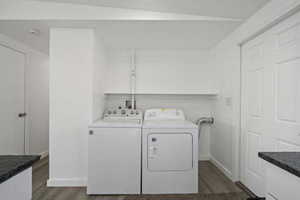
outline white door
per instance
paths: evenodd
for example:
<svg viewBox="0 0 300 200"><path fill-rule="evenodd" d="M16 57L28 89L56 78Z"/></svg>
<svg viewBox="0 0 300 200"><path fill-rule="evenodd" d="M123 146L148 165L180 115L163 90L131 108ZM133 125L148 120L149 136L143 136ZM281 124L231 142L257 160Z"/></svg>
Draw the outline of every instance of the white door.
<svg viewBox="0 0 300 200"><path fill-rule="evenodd" d="M258 153L262 148L262 142L265 132L265 121L264 104L265 90L264 85L266 64L265 61L265 45L264 38L257 38L256 40L252 41L243 47L243 58L242 80L243 80L242 87L242 107L243 121L242 125L243 143L242 145L243 149L243 182L248 188L258 195L263 196L264 191L262 161L257 157Z"/></svg>
<svg viewBox="0 0 300 200"><path fill-rule="evenodd" d="M25 130L25 121L23 116L19 117L19 114L24 113L24 75L25 55L22 53L7 47L0 45L0 155L7 154L24 154L25 152L24 138Z"/></svg>
<svg viewBox="0 0 300 200"><path fill-rule="evenodd" d="M274 86L273 117L273 132L277 135L276 146L279 151L300 151L300 77L300 13L299 13L283 23L272 31L272 35L274 35L274 39L276 44L274 54Z"/></svg>
<svg viewBox="0 0 300 200"><path fill-rule="evenodd" d="M258 196L265 196L265 169L263 160L259 159L257 155L259 151L300 151L300 48L300 13L298 13L246 44L242 48L242 140L241 151L242 149L241 178L243 183Z"/></svg>

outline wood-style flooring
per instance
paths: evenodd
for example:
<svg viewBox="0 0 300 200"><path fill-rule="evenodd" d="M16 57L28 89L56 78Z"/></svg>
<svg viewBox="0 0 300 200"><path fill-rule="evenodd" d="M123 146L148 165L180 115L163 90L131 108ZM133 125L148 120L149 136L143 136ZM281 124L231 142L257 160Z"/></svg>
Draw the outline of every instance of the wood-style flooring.
<svg viewBox="0 0 300 200"><path fill-rule="evenodd" d="M48 159L43 159L33 166L33 200L246 200L249 196L242 190L238 187L231 181L219 170L210 162L207 161L199 162L199 194L187 195L132 195L124 196L126 195L118 196L90 196L86 195L86 188L82 188L74 187L70 188L48 187L45 185L49 175L48 164Z"/></svg>

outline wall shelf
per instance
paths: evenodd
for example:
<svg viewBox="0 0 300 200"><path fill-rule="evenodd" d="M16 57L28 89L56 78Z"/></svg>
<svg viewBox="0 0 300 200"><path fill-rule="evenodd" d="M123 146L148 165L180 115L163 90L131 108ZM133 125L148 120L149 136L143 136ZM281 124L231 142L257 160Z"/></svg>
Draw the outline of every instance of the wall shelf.
<svg viewBox="0 0 300 200"><path fill-rule="evenodd" d="M214 90L216 91L198 91L192 92L194 91L180 92L162 92L164 91L156 92L137 92L134 94L139 95L195 95L212 96L217 96L219 94L218 91ZM128 95L132 94L130 92L120 91L107 91L103 94L108 95Z"/></svg>

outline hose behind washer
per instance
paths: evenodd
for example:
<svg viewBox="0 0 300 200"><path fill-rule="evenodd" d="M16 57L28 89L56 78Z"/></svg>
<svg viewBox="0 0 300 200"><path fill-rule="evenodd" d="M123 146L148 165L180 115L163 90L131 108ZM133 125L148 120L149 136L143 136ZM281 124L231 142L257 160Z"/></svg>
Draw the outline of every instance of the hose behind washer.
<svg viewBox="0 0 300 200"><path fill-rule="evenodd" d="M204 124L213 124L214 122L214 118L212 117L202 117L198 119L196 123L198 126L198 136L200 139L201 126Z"/></svg>

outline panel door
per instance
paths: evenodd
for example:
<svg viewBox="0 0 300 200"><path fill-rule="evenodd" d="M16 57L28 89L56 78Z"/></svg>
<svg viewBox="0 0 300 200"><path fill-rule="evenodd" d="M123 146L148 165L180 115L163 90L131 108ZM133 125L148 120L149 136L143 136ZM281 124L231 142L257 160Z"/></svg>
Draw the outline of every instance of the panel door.
<svg viewBox="0 0 300 200"><path fill-rule="evenodd" d="M24 134L25 136L25 121L23 117L21 118L17 115L20 113L24 113L24 76L25 56L24 54L10 48L0 45L0 154L25 154Z"/></svg>
<svg viewBox="0 0 300 200"><path fill-rule="evenodd" d="M265 101L264 97L265 91L264 85L265 77L265 42L263 36L253 41L243 47L243 51L242 88L242 111L243 119L242 130L243 142L242 146L243 150L243 169L242 173L243 183L256 194L263 197L264 191L264 182L262 161L257 156L259 151L261 151L263 139L265 132L265 118L264 107Z"/></svg>
<svg viewBox="0 0 300 200"><path fill-rule="evenodd" d="M273 30L272 33L275 43L274 76L274 82L273 123L273 132L276 133L277 138L277 148L282 151L299 151L300 147L300 74L300 13L287 20Z"/></svg>
<svg viewBox="0 0 300 200"><path fill-rule="evenodd" d="M300 48L300 14L299 12L266 32L262 35L249 42L242 47L242 146L241 144L242 156L241 169L242 181L246 186L256 194L260 196L265 196L265 168L262 160L258 158L257 153L260 151L300 151Z"/></svg>
<svg viewBox="0 0 300 200"><path fill-rule="evenodd" d="M148 168L151 171L185 171L193 169L193 138L191 134L187 133L154 133L148 135Z"/></svg>

